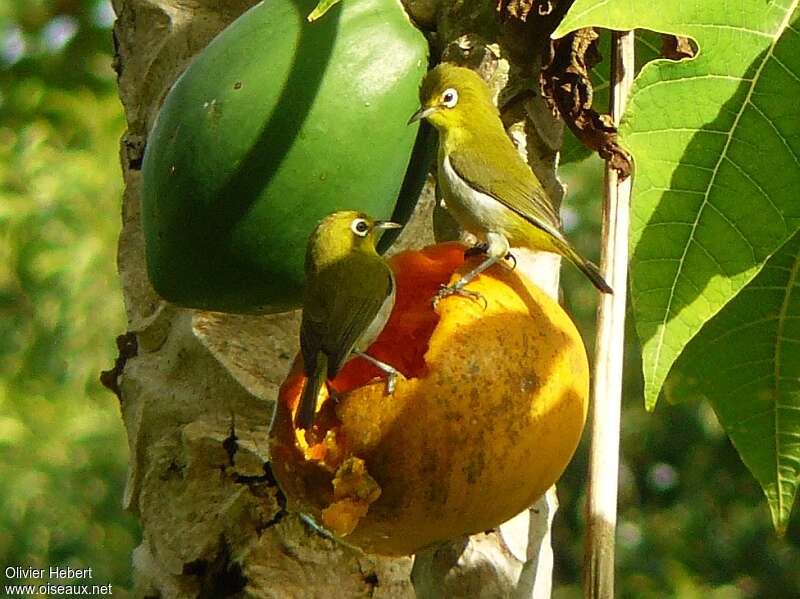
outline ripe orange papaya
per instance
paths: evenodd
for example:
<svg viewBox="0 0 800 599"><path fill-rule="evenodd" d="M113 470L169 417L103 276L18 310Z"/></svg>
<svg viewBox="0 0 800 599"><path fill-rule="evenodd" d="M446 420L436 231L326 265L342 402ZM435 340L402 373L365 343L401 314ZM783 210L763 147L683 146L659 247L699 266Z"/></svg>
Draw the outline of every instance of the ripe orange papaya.
<svg viewBox="0 0 800 599"><path fill-rule="evenodd" d="M440 285L454 280L480 258L463 265L463 246L451 243L434 246L419 252L404 252L390 259L397 281L396 305L386 327L367 352L403 373L392 396L386 394L381 372L360 358L352 359L329 385L336 398L322 397L312 430L295 429L293 418L304 382L300 357L282 386L270 433L270 453L274 475L289 500L290 509L306 513L345 542L374 553L393 555L410 554L462 535L491 529L533 504L562 474L577 447L586 420L589 391L589 369L584 345L574 324L559 305L520 273L496 264L467 287L482 294L487 304L456 296L443 299L435 310L430 302Z"/></svg>

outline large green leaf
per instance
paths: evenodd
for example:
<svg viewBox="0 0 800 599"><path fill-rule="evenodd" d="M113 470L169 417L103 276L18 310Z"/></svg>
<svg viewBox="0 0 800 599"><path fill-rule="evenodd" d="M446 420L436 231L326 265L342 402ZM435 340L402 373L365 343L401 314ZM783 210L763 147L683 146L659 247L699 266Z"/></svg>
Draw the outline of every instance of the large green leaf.
<svg viewBox="0 0 800 599"><path fill-rule="evenodd" d="M761 484L769 501L774 524L779 531L785 532L800 477L800 234L797 234L776 253L752 282L719 312L689 344L675 365L676 375L669 378L670 391L685 397L701 395L710 400L722 424L746 464Z"/></svg>
<svg viewBox="0 0 800 599"><path fill-rule="evenodd" d="M798 30L798 0L769 1L757 0L657 3L646 1L577 0L554 35L558 36L580 27L597 26L620 30L641 28L693 37L700 50L696 59L678 62L657 60L644 67L635 81L627 111L620 129L620 142L634 154L636 167L631 230L631 290L637 328L642 341L646 404L652 408L675 360L704 324L757 275L767 259L800 227L800 115L796 105L800 96L800 34Z"/></svg>

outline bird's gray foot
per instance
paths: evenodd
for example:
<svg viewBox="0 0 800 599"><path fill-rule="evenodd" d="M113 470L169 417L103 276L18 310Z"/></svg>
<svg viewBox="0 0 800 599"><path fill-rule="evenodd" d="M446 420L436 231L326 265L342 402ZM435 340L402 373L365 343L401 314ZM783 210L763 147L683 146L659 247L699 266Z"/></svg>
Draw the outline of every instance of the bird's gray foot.
<svg viewBox="0 0 800 599"><path fill-rule="evenodd" d="M465 289L463 285L458 285L464 280L463 278L455 284L451 286L442 285L440 289L432 300L433 306L435 309L443 298L453 295L456 295L474 300L475 301L483 302L484 306L484 311L487 307L488 303L484 296L478 292Z"/></svg>
<svg viewBox="0 0 800 599"><path fill-rule="evenodd" d="M511 267L511 271L515 270L517 266L517 261L515 257L512 253L507 253L505 257L506 260L510 260L512 263Z"/></svg>
<svg viewBox="0 0 800 599"><path fill-rule="evenodd" d="M386 384L386 392L389 396L393 394L397 383L398 371L391 366L375 358L364 352L353 352L358 356L366 360L381 370L387 375Z"/></svg>

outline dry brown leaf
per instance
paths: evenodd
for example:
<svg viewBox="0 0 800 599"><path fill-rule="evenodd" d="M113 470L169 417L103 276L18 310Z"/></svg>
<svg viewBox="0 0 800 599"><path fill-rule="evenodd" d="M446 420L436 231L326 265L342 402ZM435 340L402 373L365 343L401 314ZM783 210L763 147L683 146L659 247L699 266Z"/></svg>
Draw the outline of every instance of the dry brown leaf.
<svg viewBox="0 0 800 599"><path fill-rule="evenodd" d="M552 13L556 4L555 0L498 0L497 5L497 11L525 22L532 11L536 9L534 13L540 16L545 16Z"/></svg>
<svg viewBox="0 0 800 599"><path fill-rule="evenodd" d="M692 58L696 55L696 45L687 37L668 34L662 34L662 44L661 55L666 58L674 60L678 60Z"/></svg>
<svg viewBox="0 0 800 599"><path fill-rule="evenodd" d="M598 35L592 28L585 28L574 32L563 38L552 42L549 60L540 71L540 90L551 109L563 118L569 128L583 144L595 151L617 171L621 179L628 178L631 170L630 156L617 144L617 132L608 114L601 114L592 108L593 90L589 72L602 59L595 45Z"/></svg>

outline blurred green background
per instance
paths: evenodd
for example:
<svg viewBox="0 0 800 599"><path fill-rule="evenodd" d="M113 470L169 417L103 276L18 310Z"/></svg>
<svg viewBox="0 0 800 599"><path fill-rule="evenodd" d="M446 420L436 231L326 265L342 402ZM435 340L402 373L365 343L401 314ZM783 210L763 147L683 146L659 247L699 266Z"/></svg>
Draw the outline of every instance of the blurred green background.
<svg viewBox="0 0 800 599"><path fill-rule="evenodd" d="M125 331L125 319L115 264L116 240L120 227L121 174L116 155L124 124L111 64L113 11L107 0L0 0L0 565L43 568L56 565L93 569L92 584L113 584L115 593L130 586L130 553L140 536L135 521L121 509L128 452L117 399L98 383L99 371L110 368L116 355L115 336Z"/></svg>
<svg viewBox="0 0 800 599"><path fill-rule="evenodd" d="M116 155L124 122L113 81L111 32L113 14L108 0L0 0L0 379L0 565L93 567L96 584L112 583L117 596L130 586L130 553L140 537L135 521L120 508L128 453L116 398L98 384L98 372L111 366L116 355L114 337L126 329L115 265L116 240L120 225L121 176ZM652 416L643 411L637 346L631 329L625 386L618 549L618 596L636 598L800 598L800 527L795 515L785 539L775 538L763 494L741 463L707 405L695 402L672 407L663 401ZM561 504L554 531L557 599L580 598L587 439L558 487ZM582 252L597 259L602 171L600 160L589 158L566 165L561 172L570 189L564 211L566 226ZM574 269L564 268L565 303L578 322L591 352L596 293Z"/></svg>

